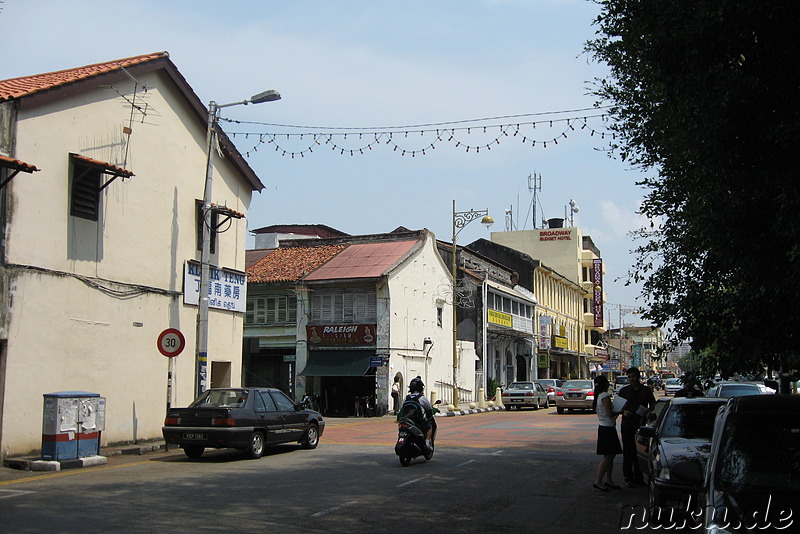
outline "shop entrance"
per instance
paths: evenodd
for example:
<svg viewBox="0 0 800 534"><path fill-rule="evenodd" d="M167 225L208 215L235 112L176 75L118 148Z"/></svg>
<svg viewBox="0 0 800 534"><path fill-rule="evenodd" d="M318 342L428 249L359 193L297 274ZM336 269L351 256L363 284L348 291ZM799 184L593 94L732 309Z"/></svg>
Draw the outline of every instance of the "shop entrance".
<svg viewBox="0 0 800 534"><path fill-rule="evenodd" d="M327 376L321 377L320 407L324 415L335 417L370 417L376 415L375 402L375 368L371 368L367 375L355 377L351 376Z"/></svg>

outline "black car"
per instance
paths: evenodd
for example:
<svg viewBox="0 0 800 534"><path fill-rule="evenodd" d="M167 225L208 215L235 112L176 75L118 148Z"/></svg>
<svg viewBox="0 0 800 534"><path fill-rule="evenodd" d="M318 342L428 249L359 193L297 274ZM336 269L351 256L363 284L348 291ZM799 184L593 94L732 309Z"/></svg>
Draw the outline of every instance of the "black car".
<svg viewBox="0 0 800 534"><path fill-rule="evenodd" d="M298 441L304 448L312 449L316 447L325 425L323 418L318 412L300 407L281 391L273 388L222 388L206 390L188 408L170 408L162 432L166 443L179 445L190 458L200 457L206 448L239 448L251 458L261 458L266 445Z"/></svg>
<svg viewBox="0 0 800 534"><path fill-rule="evenodd" d="M682 481L671 478L671 466L677 462L693 459L704 465L710 451L715 417L720 407L725 404L726 399L694 398L675 398L669 402L658 425L654 427L642 426L637 432L637 440L651 438L648 456L649 490L651 508L667 505L681 505L691 497L694 502L696 498L696 488Z"/></svg>
<svg viewBox="0 0 800 534"><path fill-rule="evenodd" d="M656 429L661 423L671 400L672 399L662 397L657 399L656 404L642 415L641 423L642 427L647 427L652 430L642 432L641 426L635 437L637 456L640 468L643 474L649 479L651 475L649 471L651 452Z"/></svg>
<svg viewBox="0 0 800 534"><path fill-rule="evenodd" d="M779 394L734 397L720 410L715 423L713 442L706 466L696 460L687 460L673 465L673 478L698 488L698 499L693 507L694 517L702 520L706 532L750 531L755 532L800 532L800 521L796 518L800 498L800 396Z"/></svg>

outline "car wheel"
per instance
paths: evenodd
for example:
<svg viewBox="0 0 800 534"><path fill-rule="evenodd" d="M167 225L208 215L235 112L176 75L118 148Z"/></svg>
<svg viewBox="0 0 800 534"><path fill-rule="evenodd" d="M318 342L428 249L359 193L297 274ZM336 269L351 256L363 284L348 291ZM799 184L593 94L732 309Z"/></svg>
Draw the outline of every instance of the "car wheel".
<svg viewBox="0 0 800 534"><path fill-rule="evenodd" d="M513 407L509 405L505 405L506 411L511 411Z"/></svg>
<svg viewBox="0 0 800 534"><path fill-rule="evenodd" d="M260 458L263 454L265 445L265 439L263 433L258 431L252 433L250 439L249 444L245 452L248 457L252 459L256 459Z"/></svg>
<svg viewBox="0 0 800 534"><path fill-rule="evenodd" d="M540 408L540 404L538 398L537 400L533 408L533 409L538 411Z"/></svg>
<svg viewBox="0 0 800 534"><path fill-rule="evenodd" d="M399 459L401 466L406 467L410 466L411 461L411 457L407 456L400 456Z"/></svg>
<svg viewBox="0 0 800 534"><path fill-rule="evenodd" d="M188 445L183 447L184 452L188 458L197 458L201 457L204 451L204 447L197 445Z"/></svg>
<svg viewBox="0 0 800 534"><path fill-rule="evenodd" d="M558 407L557 408L557 413L560 414L564 414L564 408Z"/></svg>
<svg viewBox="0 0 800 534"><path fill-rule="evenodd" d="M318 427L312 423L307 428L303 439L301 442L301 446L305 449L313 449L317 447L319 440L319 434Z"/></svg>

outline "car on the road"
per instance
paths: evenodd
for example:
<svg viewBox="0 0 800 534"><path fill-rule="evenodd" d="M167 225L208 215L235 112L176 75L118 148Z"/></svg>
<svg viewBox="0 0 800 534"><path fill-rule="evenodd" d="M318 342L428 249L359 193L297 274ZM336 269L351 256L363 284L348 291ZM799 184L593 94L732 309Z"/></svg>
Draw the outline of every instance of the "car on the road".
<svg viewBox="0 0 800 534"><path fill-rule="evenodd" d="M718 397L727 398L750 395L775 394L774 390L762 384L757 383L732 381L730 382L722 382L708 389L706 393L706 397Z"/></svg>
<svg viewBox="0 0 800 534"><path fill-rule="evenodd" d="M538 383L544 388L547 393L548 397L548 404L552 406L556 404L556 399L558 390L564 382L564 380L556 379L535 379L534 382Z"/></svg>
<svg viewBox="0 0 800 534"><path fill-rule="evenodd" d="M646 472L649 478L649 501L651 506L680 505L685 502L688 496L692 496L692 503L696 500L697 488L671 478L670 471L673 464L689 459L695 459L704 466L710 452L715 418L720 407L725 404L726 400L701 397L677 398L670 400L658 425L653 427L641 426L637 432L637 440L643 438L651 438Z"/></svg>
<svg viewBox="0 0 800 534"><path fill-rule="evenodd" d="M758 395L731 398L718 413L715 422L710 453L705 466L700 462L690 458L673 465L672 478L701 489L692 507L703 512L703 532L729 532L725 525L741 525L751 532L800 532L800 526L793 513L800 502L800 478L796 475L800 463L800 397L793 395Z"/></svg>
<svg viewBox="0 0 800 534"><path fill-rule="evenodd" d="M614 393L618 393L621 389L629 384L629 378L625 375L620 375L615 378L613 384L613 389Z"/></svg>
<svg viewBox="0 0 800 534"><path fill-rule="evenodd" d="M669 378L663 382L663 387L665 396L673 395L683 387L680 378Z"/></svg>
<svg viewBox="0 0 800 534"><path fill-rule="evenodd" d="M297 405L282 391L272 388L214 388L204 392L186 408L169 408L162 431L166 443L180 446L190 458L199 458L206 448L233 448L241 450L250 458L262 457L265 446L280 443L297 442L307 449L315 448L324 430L325 423L321 414Z"/></svg>
<svg viewBox="0 0 800 534"><path fill-rule="evenodd" d="M558 392L556 402L557 413L562 414L566 410L572 411L576 409L587 410L592 410L594 398L593 384L593 380L577 379L564 382Z"/></svg>
<svg viewBox="0 0 800 534"><path fill-rule="evenodd" d="M637 454L637 459L641 470L644 475L649 478L649 464L654 432L646 432L637 431L635 439ZM660 425L667 408L672 399L660 397L656 400L656 404L645 412L642 416L640 430L643 427L654 429Z"/></svg>
<svg viewBox="0 0 800 534"><path fill-rule="evenodd" d="M501 399L507 410L510 410L515 407L519 410L524 407L530 407L536 410L543 406L548 407L548 394L540 384L534 381L517 381L510 384L502 390Z"/></svg>

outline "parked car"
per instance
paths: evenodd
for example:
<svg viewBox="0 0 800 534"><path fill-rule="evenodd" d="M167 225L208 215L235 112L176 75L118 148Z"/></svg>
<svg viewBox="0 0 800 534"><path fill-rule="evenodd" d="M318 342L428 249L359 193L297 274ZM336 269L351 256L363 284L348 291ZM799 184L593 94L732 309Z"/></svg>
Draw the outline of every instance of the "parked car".
<svg viewBox="0 0 800 534"><path fill-rule="evenodd" d="M647 438L651 440L644 473L648 475L649 483L650 506L678 505L684 502L691 494L693 503L696 498L696 489L692 485L673 480L669 474L673 463L693 458L704 465L710 451L715 419L718 409L727 402L723 399L700 398L676 398L670 400L658 425L653 427L641 426L637 432L637 441Z"/></svg>
<svg viewBox="0 0 800 534"><path fill-rule="evenodd" d="M679 378L669 378L664 381L664 395L666 396L673 395L683 387L681 382Z"/></svg>
<svg viewBox="0 0 800 534"><path fill-rule="evenodd" d="M567 380L561 387L557 393L556 404L558 414L563 414L565 410L573 411L575 409L592 410L594 397L593 384L593 380Z"/></svg>
<svg viewBox="0 0 800 534"><path fill-rule="evenodd" d="M629 384L629 378L625 375L620 375L615 378L613 384L613 389L614 393L618 393L621 389Z"/></svg>
<svg viewBox="0 0 800 534"><path fill-rule="evenodd" d="M311 449L316 447L325 427L323 417L318 412L300 407L281 391L273 388L220 388L207 390L186 408L170 408L166 417L162 433L167 444L179 445L190 458L199 458L206 448L234 448L242 450L251 458L261 458L266 445L298 441L304 448Z"/></svg>
<svg viewBox="0 0 800 534"><path fill-rule="evenodd" d="M519 410L524 407L531 407L537 410L543 406L548 407L548 394L539 383L532 381L518 381L510 384L503 390L501 395L502 401L508 411L515 407Z"/></svg>
<svg viewBox="0 0 800 534"><path fill-rule="evenodd" d="M661 376L662 381L664 381L671 378L676 378L676 374L672 372L663 372L662 371Z"/></svg>
<svg viewBox="0 0 800 534"><path fill-rule="evenodd" d="M731 382L722 382L708 389L706 393L706 397L718 397L727 398L750 395L775 394L774 390L762 384L757 383L741 382L733 381Z"/></svg>
<svg viewBox="0 0 800 534"><path fill-rule="evenodd" d="M649 480L649 464L652 447L653 438L656 433L644 432L637 432L635 439L637 452L637 458L642 472ZM653 429L657 428L661 422L668 406L672 399L661 397L657 399L656 404L642 415L642 427Z"/></svg>
<svg viewBox="0 0 800 534"><path fill-rule="evenodd" d="M693 458L674 464L671 473L674 480L699 488L698 499L694 508L701 511L705 532L729 532L739 524L751 531L800 532L800 523L792 512L796 511L800 497L800 478L796 475L800 462L800 397L793 395L758 395L730 398L716 417L710 454L705 466Z"/></svg>
<svg viewBox="0 0 800 534"><path fill-rule="evenodd" d="M533 382L539 383L544 389L547 393L548 397L548 405L555 405L556 401L557 393L560 387L564 382L564 380L556 379L537 379Z"/></svg>

